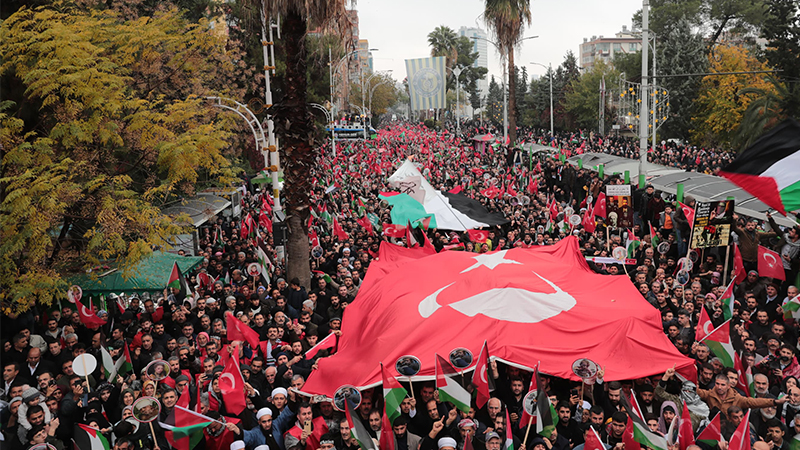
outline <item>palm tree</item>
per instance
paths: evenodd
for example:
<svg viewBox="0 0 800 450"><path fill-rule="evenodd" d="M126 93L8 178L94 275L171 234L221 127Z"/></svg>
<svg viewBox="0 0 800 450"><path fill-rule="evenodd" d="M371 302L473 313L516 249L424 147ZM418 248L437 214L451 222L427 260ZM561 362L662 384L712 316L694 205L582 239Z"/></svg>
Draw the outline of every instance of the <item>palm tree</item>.
<svg viewBox="0 0 800 450"><path fill-rule="evenodd" d="M303 286L310 287L309 248L307 223L310 213L310 197L316 152L314 138L315 132L313 116L308 107L307 92L307 58L306 35L308 30L317 28L334 29L341 35L348 34L351 27L347 14L347 0L262 0L246 0L268 17L281 19L281 39L285 45L285 87L282 99L270 109L274 121L276 132L281 138L280 156L284 174L285 186L283 191L285 203L286 223L288 230L287 255L287 275L292 278L297 277Z"/></svg>
<svg viewBox="0 0 800 450"><path fill-rule="evenodd" d="M769 76L765 78L769 84L766 88L747 87L740 90L738 96L754 95L758 97L750 102L743 115L737 134L735 142L742 151L749 146L766 131L772 128L786 118L794 116L792 112L797 110L800 103L800 89L793 88L791 84L783 82L775 76Z"/></svg>
<svg viewBox="0 0 800 450"><path fill-rule="evenodd" d="M457 41L458 37L454 30L446 26L441 25L428 34L428 42L432 49L431 52L431 56L435 57L442 56L446 57L446 67L451 68L456 61L458 56L457 49Z"/></svg>
<svg viewBox="0 0 800 450"><path fill-rule="evenodd" d="M525 27L531 24L532 18L530 7L530 0L485 0L484 21L494 34L499 53L508 66L508 80L506 84L509 90L508 124L510 145L514 146L516 139L516 82L514 58L514 54Z"/></svg>

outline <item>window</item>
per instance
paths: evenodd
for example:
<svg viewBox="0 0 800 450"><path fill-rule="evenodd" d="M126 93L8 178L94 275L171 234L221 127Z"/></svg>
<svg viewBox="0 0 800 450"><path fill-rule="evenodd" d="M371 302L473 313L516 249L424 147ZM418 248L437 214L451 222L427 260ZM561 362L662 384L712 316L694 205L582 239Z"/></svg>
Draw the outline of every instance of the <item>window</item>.
<svg viewBox="0 0 800 450"><path fill-rule="evenodd" d="M637 51L637 44L635 43L630 43L629 46L629 51L632 52L633 52Z"/></svg>
<svg viewBox="0 0 800 450"><path fill-rule="evenodd" d="M623 51L622 50L622 45L619 43L614 43L613 46L613 50L615 53Z"/></svg>

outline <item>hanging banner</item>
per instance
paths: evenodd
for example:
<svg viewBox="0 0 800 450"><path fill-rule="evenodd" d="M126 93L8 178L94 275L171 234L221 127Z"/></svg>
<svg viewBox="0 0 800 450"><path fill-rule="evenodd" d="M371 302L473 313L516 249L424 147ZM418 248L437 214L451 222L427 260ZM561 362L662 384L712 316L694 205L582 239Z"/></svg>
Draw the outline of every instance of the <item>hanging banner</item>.
<svg viewBox="0 0 800 450"><path fill-rule="evenodd" d="M633 227L634 222L633 217L633 203L631 191L631 187L628 183L621 185L610 185L606 186L606 208L608 224L613 228L628 228Z"/></svg>
<svg viewBox="0 0 800 450"><path fill-rule="evenodd" d="M445 57L433 57L429 58L411 59L405 61L407 73L411 109L415 111L442 108L446 108L446 80Z"/></svg>
<svg viewBox="0 0 800 450"><path fill-rule="evenodd" d="M725 246L729 245L731 228L733 222L734 204L734 200L723 200L725 201L707 202L697 202L695 211L690 248L704 248Z"/></svg>

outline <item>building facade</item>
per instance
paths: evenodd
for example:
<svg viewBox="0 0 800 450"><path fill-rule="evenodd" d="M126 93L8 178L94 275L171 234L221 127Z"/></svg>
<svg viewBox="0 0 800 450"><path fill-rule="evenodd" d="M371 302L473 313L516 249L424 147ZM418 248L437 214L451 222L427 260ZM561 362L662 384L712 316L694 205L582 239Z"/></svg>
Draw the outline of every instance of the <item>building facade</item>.
<svg viewBox="0 0 800 450"><path fill-rule="evenodd" d="M487 35L485 31L479 28L462 26L457 35L470 38L473 44L473 52L478 52L478 57L473 66L476 67L483 67L488 69L488 46ZM488 96L488 76L483 79L478 81L477 84L482 98Z"/></svg>
<svg viewBox="0 0 800 450"><path fill-rule="evenodd" d="M579 47L579 64L581 68L590 70L597 61L603 61L608 64L613 65L614 56L635 53L641 50L641 42L640 31L636 30L628 30L627 26L623 26L621 31L616 33L614 37L593 36L590 38L584 38L582 43Z"/></svg>

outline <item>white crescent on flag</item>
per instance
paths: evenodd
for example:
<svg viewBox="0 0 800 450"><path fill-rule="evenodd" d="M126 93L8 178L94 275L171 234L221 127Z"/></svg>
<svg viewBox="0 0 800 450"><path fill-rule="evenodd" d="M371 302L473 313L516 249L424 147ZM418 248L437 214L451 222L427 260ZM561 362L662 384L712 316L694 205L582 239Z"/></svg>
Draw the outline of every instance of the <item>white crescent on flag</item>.
<svg viewBox="0 0 800 450"><path fill-rule="evenodd" d="M236 389L236 381L234 376L230 373L222 373L220 376L219 383L220 389L223 393L227 393L232 392ZM226 380L226 383L223 383L223 380Z"/></svg>
<svg viewBox="0 0 800 450"><path fill-rule="evenodd" d="M764 251L763 256L766 262L770 267L774 267L777 262L776 258L769 252L765 252ZM771 261L767 261L768 257Z"/></svg>

